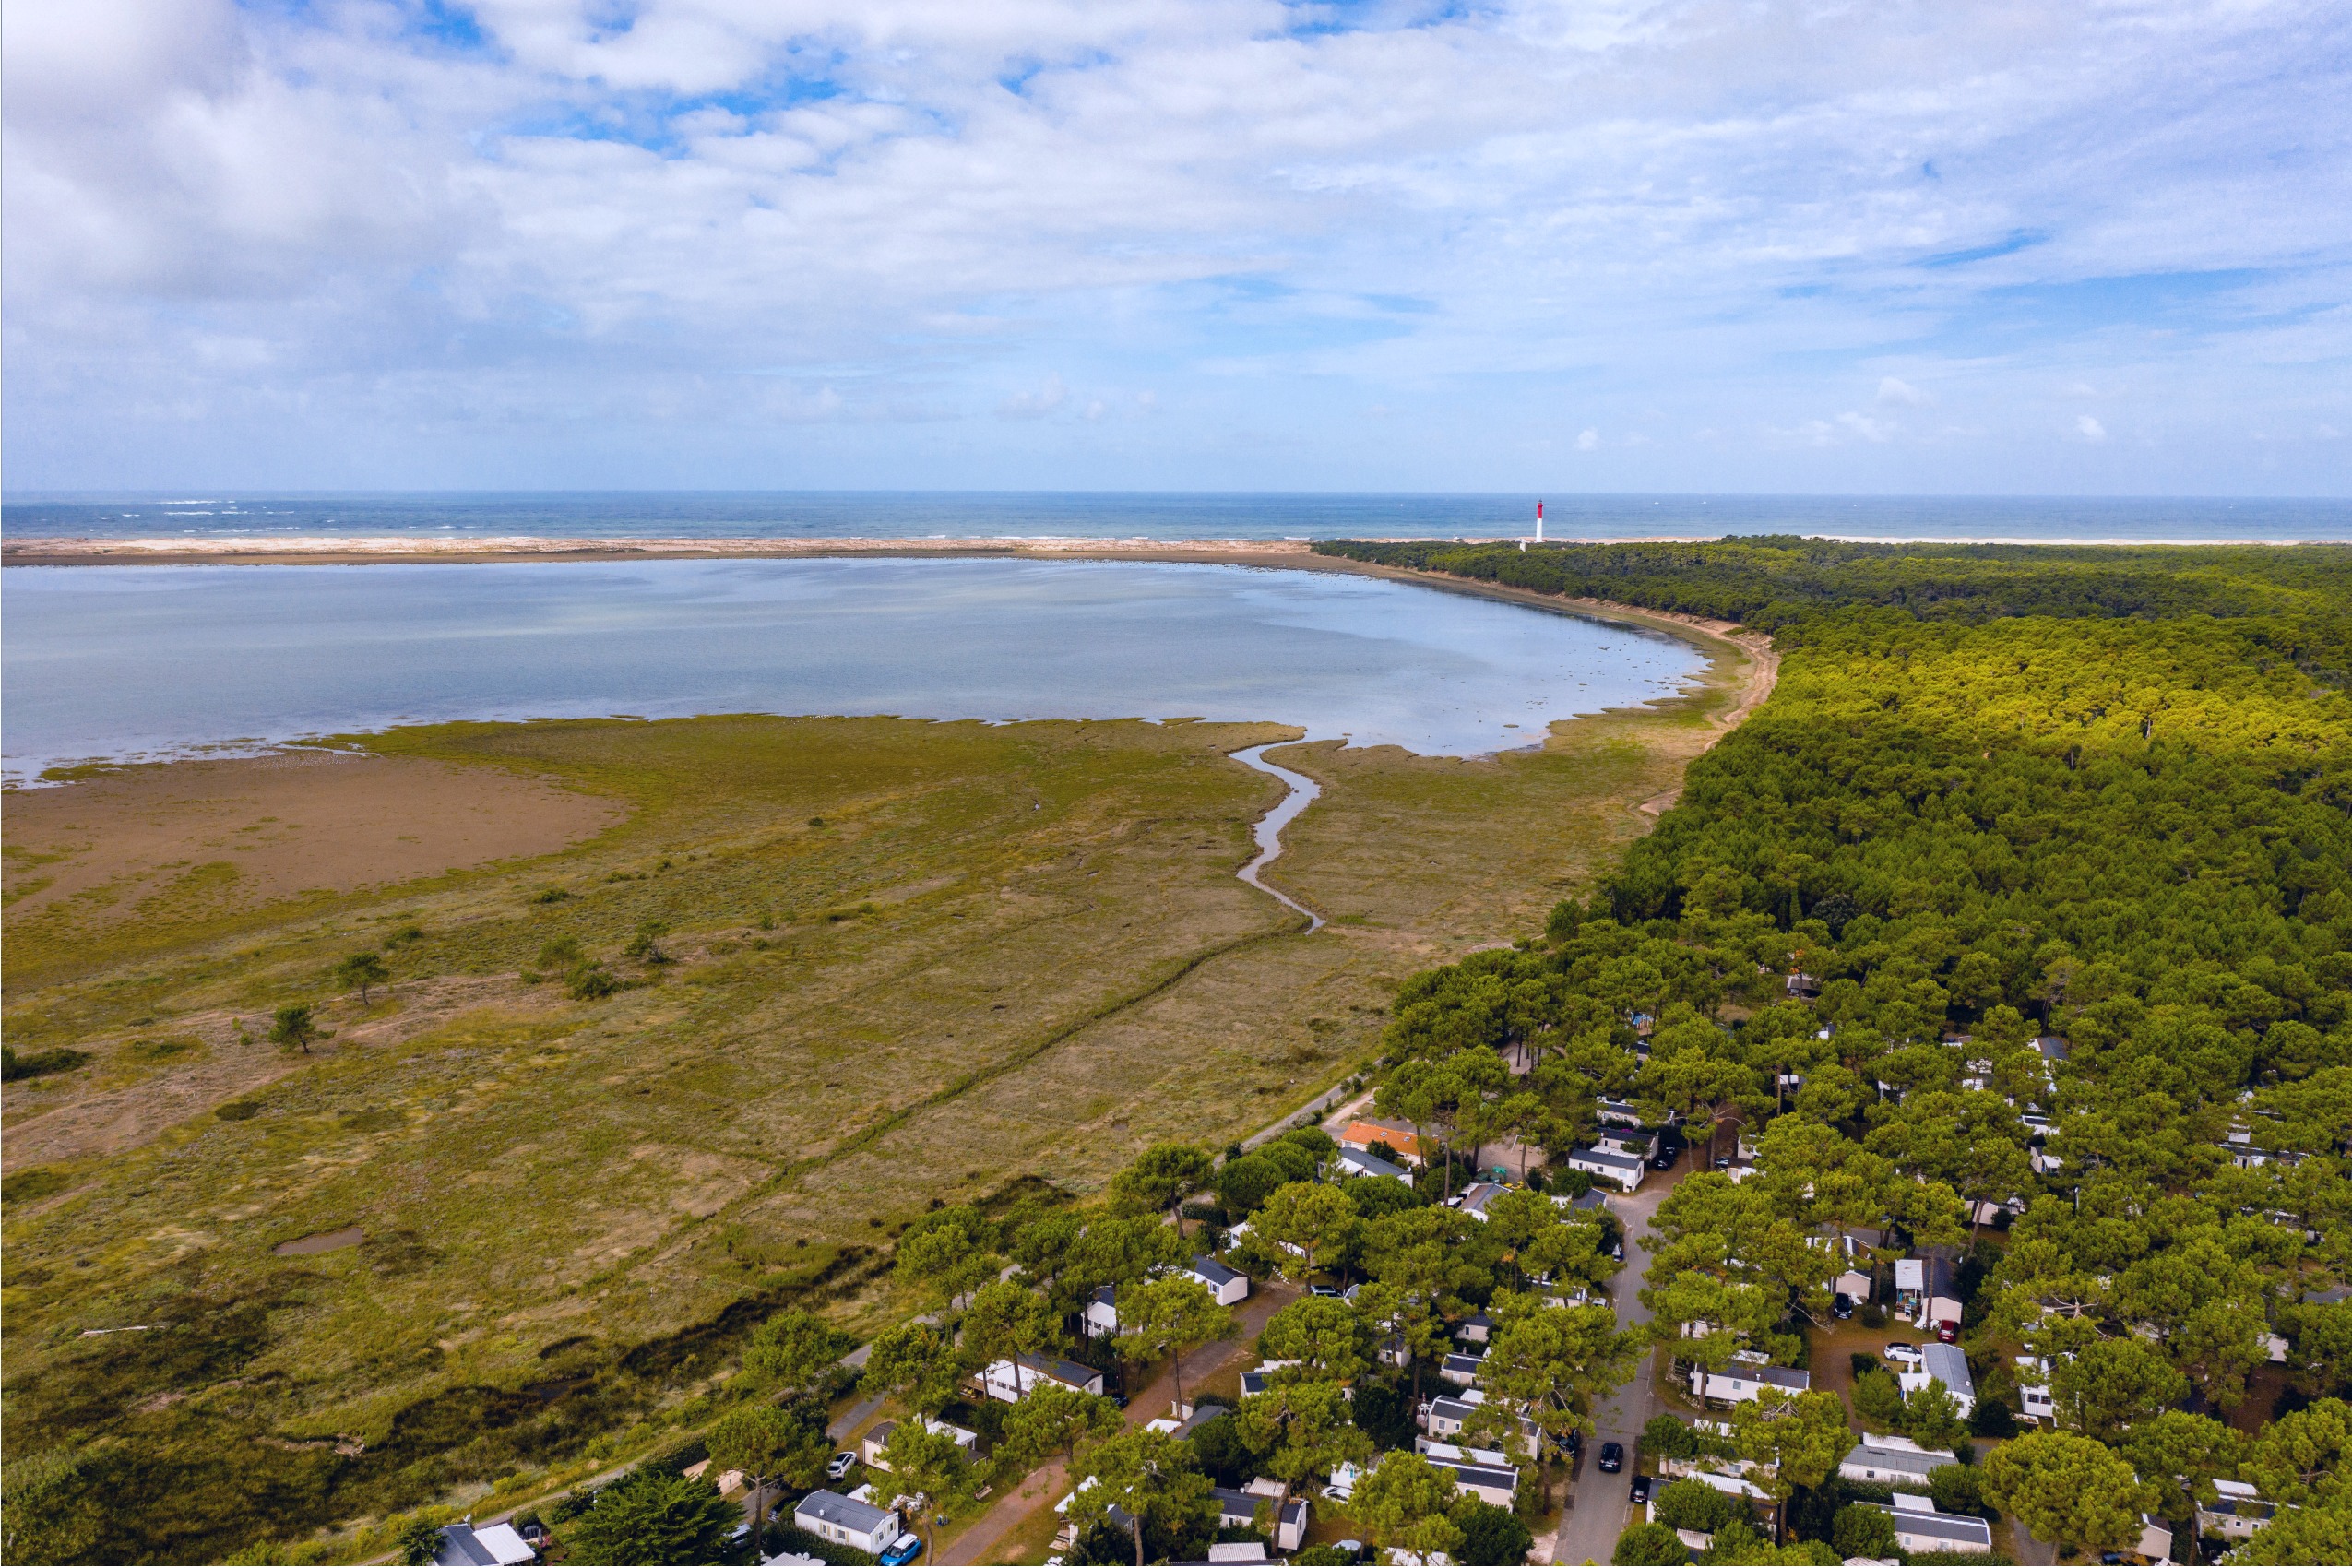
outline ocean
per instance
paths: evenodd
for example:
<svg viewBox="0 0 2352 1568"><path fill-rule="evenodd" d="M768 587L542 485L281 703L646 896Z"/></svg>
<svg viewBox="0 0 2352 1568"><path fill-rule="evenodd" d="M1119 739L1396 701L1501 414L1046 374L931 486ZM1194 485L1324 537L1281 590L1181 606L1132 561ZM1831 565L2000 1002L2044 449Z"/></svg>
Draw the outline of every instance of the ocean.
<svg viewBox="0 0 2352 1568"><path fill-rule="evenodd" d="M173 495L18 495L0 505L0 527L9 537L171 538L394 535L829 539L1053 538L1186 540L1517 536L1530 531L1538 500L1546 500L1547 537L1556 540L1792 533L1857 539L2067 540L2352 540L2352 500L1856 496L1004 493L728 493L270 494L192 490Z"/></svg>
<svg viewBox="0 0 2352 1568"><path fill-rule="evenodd" d="M1682 639L1505 602L1371 577L1237 566L1076 561L821 559L532 564L12 568L0 575L0 701L6 701L5 773L19 784L64 763L247 754L290 741L421 722L752 712L993 720L1144 718L1280 721L1359 745L1396 744L1424 754L1477 754L1541 743L1550 722L1674 695L1705 664Z"/></svg>

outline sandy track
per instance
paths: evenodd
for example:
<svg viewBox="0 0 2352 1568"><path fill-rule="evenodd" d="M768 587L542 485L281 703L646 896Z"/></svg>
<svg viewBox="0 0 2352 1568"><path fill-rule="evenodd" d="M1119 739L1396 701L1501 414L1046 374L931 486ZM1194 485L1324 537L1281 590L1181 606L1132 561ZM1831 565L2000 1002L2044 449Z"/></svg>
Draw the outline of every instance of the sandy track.
<svg viewBox="0 0 2352 1568"><path fill-rule="evenodd" d="M1197 540L998 538L915 540L901 539L566 539L521 536L463 538L377 537L245 537L124 539L27 538L0 540L0 561L9 565L197 564L357 564L398 563L771 558L861 556L957 557L971 556L1209 561L1310 566L1329 570L1360 569L1365 564L1313 555L1307 540ZM1654 539L1577 542L1675 542Z"/></svg>

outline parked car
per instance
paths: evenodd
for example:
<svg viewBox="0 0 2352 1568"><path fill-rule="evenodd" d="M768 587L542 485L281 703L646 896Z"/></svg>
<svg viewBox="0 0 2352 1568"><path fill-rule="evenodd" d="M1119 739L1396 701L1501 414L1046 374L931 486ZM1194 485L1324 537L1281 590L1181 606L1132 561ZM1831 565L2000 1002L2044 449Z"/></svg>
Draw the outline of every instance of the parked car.
<svg viewBox="0 0 2352 1568"><path fill-rule="evenodd" d="M1636 1505L1646 1503L1650 1495L1652 1480L1648 1475L1636 1473L1632 1479L1630 1488L1630 1501Z"/></svg>
<svg viewBox="0 0 2352 1568"><path fill-rule="evenodd" d="M1321 1285L1310 1285L1309 1289L1311 1296L1317 1297L1336 1298L1342 1296L1342 1291L1335 1287Z"/></svg>
<svg viewBox="0 0 2352 1568"><path fill-rule="evenodd" d="M1580 1455L1584 1443L1582 1430L1571 1429L1563 1443L1564 1448L1572 1459Z"/></svg>
<svg viewBox="0 0 2352 1568"><path fill-rule="evenodd" d="M859 1461L858 1454L851 1451L842 1451L836 1454L828 1463L826 1473L829 1479L837 1481L845 1478Z"/></svg>
<svg viewBox="0 0 2352 1568"><path fill-rule="evenodd" d="M1835 1292L1833 1298L1833 1311L1835 1317L1842 1320L1850 1319L1853 1314L1856 1303L1850 1296L1844 1292Z"/></svg>
<svg viewBox="0 0 2352 1568"><path fill-rule="evenodd" d="M1662 1171L1670 1170L1678 1159L1680 1150L1661 1148L1653 1157L1650 1162L1653 1169Z"/></svg>
<svg viewBox="0 0 2352 1568"><path fill-rule="evenodd" d="M1905 1342L1891 1342L1885 1346L1884 1354L1886 1360L1915 1366L1924 1364L1924 1354L1918 1346Z"/></svg>
<svg viewBox="0 0 2352 1568"><path fill-rule="evenodd" d="M1605 1473L1616 1473L1621 1469L1624 1458L1624 1450L1621 1443L1609 1441L1601 1445L1598 1458L1598 1468Z"/></svg>
<svg viewBox="0 0 2352 1568"><path fill-rule="evenodd" d="M921 1538L910 1532L902 1534L881 1553L876 1561L891 1568L910 1562L922 1552L922 1543Z"/></svg>
<svg viewBox="0 0 2352 1568"><path fill-rule="evenodd" d="M1942 1343L1950 1344L1956 1343L1956 1330L1949 1324L1940 1324L1936 1330L1937 1337Z"/></svg>
<svg viewBox="0 0 2352 1568"><path fill-rule="evenodd" d="M1623 1241L1619 1240L1612 1242L1610 1251L1612 1259L1618 1262L1623 1262L1625 1256Z"/></svg>

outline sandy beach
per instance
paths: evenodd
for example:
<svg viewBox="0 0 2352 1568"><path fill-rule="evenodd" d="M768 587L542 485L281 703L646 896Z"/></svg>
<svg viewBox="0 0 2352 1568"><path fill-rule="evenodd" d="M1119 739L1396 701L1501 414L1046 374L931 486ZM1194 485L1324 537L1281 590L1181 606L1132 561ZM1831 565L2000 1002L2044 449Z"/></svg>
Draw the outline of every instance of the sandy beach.
<svg viewBox="0 0 2352 1568"><path fill-rule="evenodd" d="M259 536L128 539L34 538L0 541L0 565L205 564L362 564L415 562L556 562L662 559L722 559L863 556L1089 558L1296 566L1344 571L1367 569L1360 564L1315 555L1309 540L986 538L944 539L596 538L482 536L465 538L397 536L270 538ZM1507 541L1492 538L1465 540L1472 544Z"/></svg>

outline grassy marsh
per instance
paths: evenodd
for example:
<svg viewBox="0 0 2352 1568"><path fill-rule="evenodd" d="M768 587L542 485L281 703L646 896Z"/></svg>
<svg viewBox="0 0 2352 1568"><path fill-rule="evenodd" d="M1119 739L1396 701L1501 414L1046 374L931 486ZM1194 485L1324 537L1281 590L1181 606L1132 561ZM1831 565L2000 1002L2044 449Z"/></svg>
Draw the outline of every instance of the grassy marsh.
<svg viewBox="0 0 2352 1568"><path fill-rule="evenodd" d="M1083 1192L1160 1136L1223 1143L1258 1129L1367 1058L1396 980L1502 932L1524 932L1648 820L1633 808L1673 784L1730 702L1740 660L1720 644L1714 684L1691 699L1562 727L1545 749L1468 762L1301 746L1276 754L1326 785L1269 875L1336 921L1318 935L1232 877L1278 785L1222 754L1288 733L1277 727L739 718L430 727L369 738L369 754L509 775L626 807L611 825L556 852L252 904L172 882L113 920L9 910L6 1030L19 1051L71 1046L94 1057L78 1071L6 1087L6 1437L12 1455L87 1443L155 1505L125 1512L101 1545L116 1558L199 1558L576 1467L691 1422L746 1324L785 1300L823 1301L861 1329L891 1313L879 1276L894 1229L927 1206L1040 1182ZM520 978L564 937L635 984L600 1001ZM326 979L336 958L378 947L395 977L363 1010ZM310 1000L332 1035L305 1055L265 1043L270 1008ZM313 1255L276 1256L279 1243L358 1226L362 1243ZM669 925L661 965L624 956L647 920ZM8 881L49 870L11 856Z"/></svg>

